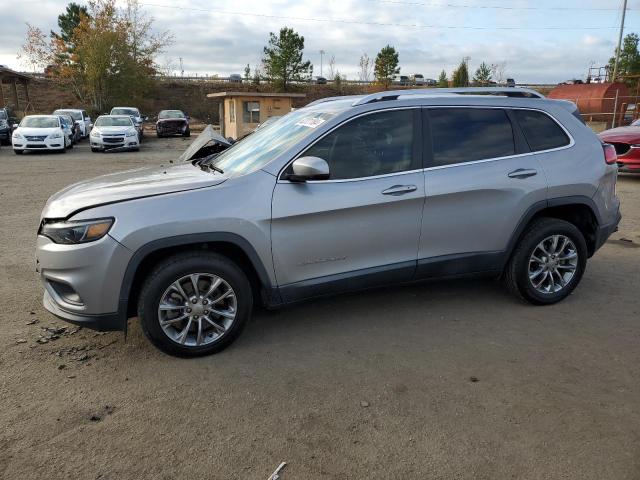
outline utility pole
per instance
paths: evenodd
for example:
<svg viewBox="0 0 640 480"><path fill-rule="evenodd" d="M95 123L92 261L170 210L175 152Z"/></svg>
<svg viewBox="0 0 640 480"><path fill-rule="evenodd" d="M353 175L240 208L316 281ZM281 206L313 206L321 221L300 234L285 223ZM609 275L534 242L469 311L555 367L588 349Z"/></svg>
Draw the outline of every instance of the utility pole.
<svg viewBox="0 0 640 480"><path fill-rule="evenodd" d="M623 0L623 8L620 27L618 43L615 59L613 72L611 81L614 83L617 77L617 73L622 44L624 25L627 6L627 0Z"/></svg>
<svg viewBox="0 0 640 480"><path fill-rule="evenodd" d="M320 53L321 61L320 75L322 78L323 62L323 56L325 53L325 51L324 50L320 50L319 53Z"/></svg>
<svg viewBox="0 0 640 480"><path fill-rule="evenodd" d="M181 76L182 77L184 77L183 60L183 58L181 57L179 57L180 64Z"/></svg>

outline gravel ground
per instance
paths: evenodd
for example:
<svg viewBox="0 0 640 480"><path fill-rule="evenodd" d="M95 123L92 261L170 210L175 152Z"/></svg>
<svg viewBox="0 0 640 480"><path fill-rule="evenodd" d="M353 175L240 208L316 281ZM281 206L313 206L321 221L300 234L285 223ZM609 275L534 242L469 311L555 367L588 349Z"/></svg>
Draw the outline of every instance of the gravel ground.
<svg viewBox="0 0 640 480"><path fill-rule="evenodd" d="M71 182L118 170L166 162L184 150L188 139L147 140L138 153L90 154L86 141L68 153L15 156L7 146L0 149L0 300L0 473L2 479L266 479L281 461L289 462L282 479L350 478L623 479L640 479L640 176L621 176L618 186L624 217L620 229L591 261L581 285L566 301L551 307L533 307L517 302L492 280L459 280L385 289L309 302L276 312L258 311L239 341L217 356L191 360L176 359L160 353L146 341L137 323L132 320L127 340L119 333L101 334L67 325L46 313L41 306L41 287L34 271L33 253L38 216L48 196Z"/></svg>

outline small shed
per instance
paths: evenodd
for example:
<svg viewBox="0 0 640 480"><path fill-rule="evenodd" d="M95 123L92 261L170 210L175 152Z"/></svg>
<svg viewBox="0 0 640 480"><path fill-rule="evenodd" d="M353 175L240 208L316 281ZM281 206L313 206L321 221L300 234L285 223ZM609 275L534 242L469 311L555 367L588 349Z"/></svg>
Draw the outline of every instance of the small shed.
<svg viewBox="0 0 640 480"><path fill-rule="evenodd" d="M304 98L306 94L294 93L241 92L219 92L207 94L207 98L221 99L220 110L220 128L223 136L238 139L253 131L261 123L270 117L284 115L292 110L293 98Z"/></svg>
<svg viewBox="0 0 640 480"><path fill-rule="evenodd" d="M29 83L32 78L28 75L15 71L0 65L0 106L6 106L11 107L16 111L22 111L25 115L28 110L33 110L29 94Z"/></svg>
<svg viewBox="0 0 640 480"><path fill-rule="evenodd" d="M586 121L601 122L605 122L610 126L614 118L614 112L616 113L615 118L615 124L620 125L627 107L631 103L635 103L635 97L631 97L625 84L608 82L604 83L599 83L560 85L551 90L547 96L548 98L569 100L575 102Z"/></svg>

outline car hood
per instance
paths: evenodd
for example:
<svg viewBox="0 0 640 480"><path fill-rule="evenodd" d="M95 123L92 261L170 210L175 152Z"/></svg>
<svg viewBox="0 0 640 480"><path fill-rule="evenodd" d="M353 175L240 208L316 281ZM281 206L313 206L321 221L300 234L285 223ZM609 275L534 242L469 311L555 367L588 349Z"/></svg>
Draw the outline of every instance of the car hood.
<svg viewBox="0 0 640 480"><path fill-rule="evenodd" d="M187 122L187 119L185 118L173 117L175 118L167 118L157 119L157 122L155 123L172 122Z"/></svg>
<svg viewBox="0 0 640 480"><path fill-rule="evenodd" d="M134 126L101 126L95 127L95 125L93 131L99 132L103 134L123 134L134 129Z"/></svg>
<svg viewBox="0 0 640 480"><path fill-rule="evenodd" d="M605 141L620 142L635 142L640 143L640 127L627 126L625 127L619 127L604 131L599 134L600 138Z"/></svg>
<svg viewBox="0 0 640 480"><path fill-rule="evenodd" d="M217 185L225 181L228 177L214 171L204 170L189 163L176 165L137 169L105 175L69 186L50 197L42 213L42 218L67 218L76 212L100 205L114 203L146 197L191 190Z"/></svg>
<svg viewBox="0 0 640 480"><path fill-rule="evenodd" d="M59 132L60 128L58 127L45 128L25 127L18 127L15 131L22 135L34 136L38 136L49 135L56 132Z"/></svg>
<svg viewBox="0 0 640 480"><path fill-rule="evenodd" d="M214 131L212 126L208 125L198 136L196 140L192 142L188 149L178 158L178 162L184 161L188 161L202 157L209 153L216 153L225 149L231 146L231 143L218 133Z"/></svg>

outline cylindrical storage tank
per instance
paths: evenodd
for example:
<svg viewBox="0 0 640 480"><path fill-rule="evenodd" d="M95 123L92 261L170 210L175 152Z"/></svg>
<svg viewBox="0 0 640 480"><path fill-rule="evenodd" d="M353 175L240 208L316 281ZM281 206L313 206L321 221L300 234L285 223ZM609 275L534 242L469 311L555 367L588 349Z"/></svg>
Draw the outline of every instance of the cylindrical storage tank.
<svg viewBox="0 0 640 480"><path fill-rule="evenodd" d="M623 119L626 108L629 103L635 103L635 97L631 97L625 84L621 83L592 83L588 84L559 85L552 90L547 96L547 98L569 100L576 103L585 121L606 122L610 126L614 117L614 112L616 112L616 125L620 125Z"/></svg>

